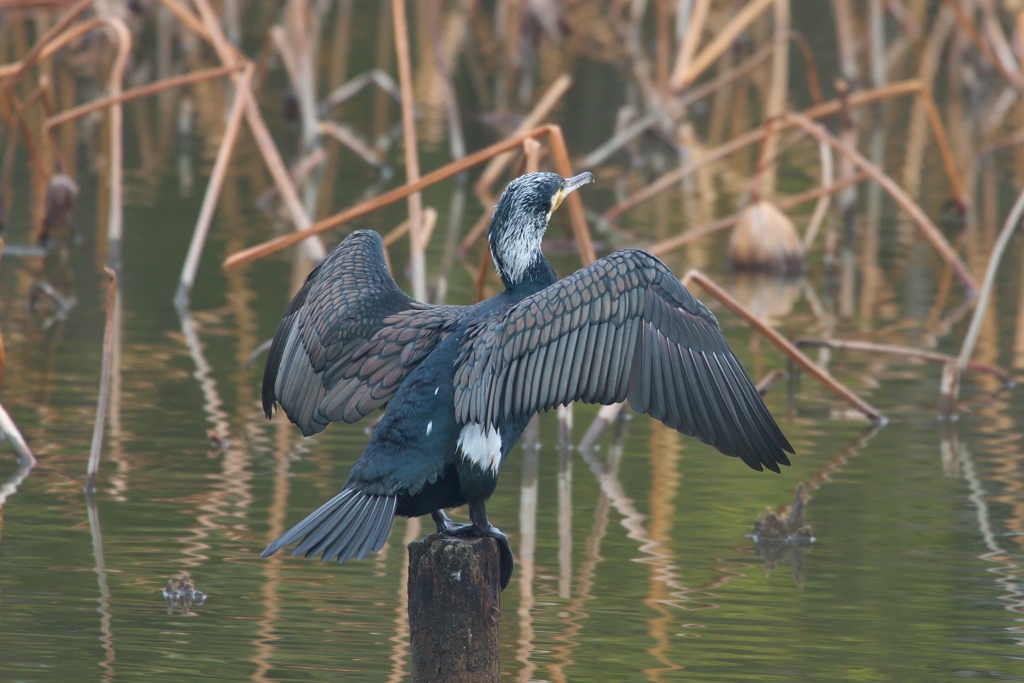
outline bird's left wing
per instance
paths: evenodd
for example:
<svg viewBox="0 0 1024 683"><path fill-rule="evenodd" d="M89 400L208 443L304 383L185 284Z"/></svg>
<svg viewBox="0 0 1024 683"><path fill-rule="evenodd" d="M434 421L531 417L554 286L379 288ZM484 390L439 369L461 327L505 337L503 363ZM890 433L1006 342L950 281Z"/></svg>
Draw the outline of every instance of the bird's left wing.
<svg viewBox="0 0 1024 683"><path fill-rule="evenodd" d="M397 286L386 266L381 238L375 231L361 230L352 233L311 272L290 305L277 331L267 358L262 391L263 407L269 418L276 400L307 437L322 430L331 421L353 422L386 405L409 372L432 350L447 329L459 321L461 307L426 305L408 296Z"/></svg>
<svg viewBox="0 0 1024 683"><path fill-rule="evenodd" d="M610 255L514 305L499 323L477 328L462 343L455 379L456 416L461 422L496 423L501 417L522 417L576 400L606 404L628 400L632 407L747 463L751 468L778 470L778 463L790 464L784 451L794 452L722 334L715 316L689 292L659 259L641 250L624 250Z"/></svg>

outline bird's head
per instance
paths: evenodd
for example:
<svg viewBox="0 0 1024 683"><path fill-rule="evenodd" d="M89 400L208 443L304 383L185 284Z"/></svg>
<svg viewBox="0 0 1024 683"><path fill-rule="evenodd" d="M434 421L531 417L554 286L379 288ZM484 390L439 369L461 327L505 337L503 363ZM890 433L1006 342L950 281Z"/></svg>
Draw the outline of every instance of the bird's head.
<svg viewBox="0 0 1024 683"><path fill-rule="evenodd" d="M555 173L539 172L523 175L513 180L505 189L494 211L489 231L489 246L494 263L505 286L510 287L524 280L532 266L542 258L541 242L552 213L568 195L583 185L594 181L594 176L588 172L566 179Z"/></svg>

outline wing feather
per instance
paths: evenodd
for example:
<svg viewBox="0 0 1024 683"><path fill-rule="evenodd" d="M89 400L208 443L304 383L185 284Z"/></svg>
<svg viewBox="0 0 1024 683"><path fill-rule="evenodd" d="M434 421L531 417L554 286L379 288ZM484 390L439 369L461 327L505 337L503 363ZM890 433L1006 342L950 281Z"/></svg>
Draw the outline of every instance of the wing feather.
<svg viewBox="0 0 1024 683"><path fill-rule="evenodd" d="M264 410L269 418L276 400L306 436L319 432L331 421L353 422L386 405L409 372L427 355L461 315L460 307L430 306L416 301L400 290L387 269L380 236L374 231L354 231L311 272L291 303L274 336L264 374L262 396Z"/></svg>
<svg viewBox="0 0 1024 683"><path fill-rule="evenodd" d="M672 427L739 458L757 470L790 463L784 452L793 450L737 360L714 317L656 257L640 250L625 250L609 256L516 304L500 319L461 344L455 384L456 417L463 422L496 422L503 418L518 418L576 400L605 404L628 400L637 411L649 413Z"/></svg>

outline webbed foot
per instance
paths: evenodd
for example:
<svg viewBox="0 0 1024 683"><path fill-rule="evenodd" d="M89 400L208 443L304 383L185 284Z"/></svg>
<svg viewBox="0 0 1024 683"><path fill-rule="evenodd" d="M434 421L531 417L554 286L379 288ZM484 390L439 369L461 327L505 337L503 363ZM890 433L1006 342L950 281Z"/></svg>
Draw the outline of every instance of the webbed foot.
<svg viewBox="0 0 1024 683"><path fill-rule="evenodd" d="M500 560L500 585L502 592L506 588L512 577L514 565L512 549L508 537L497 528L490 524L486 515L485 505L483 501L470 502L470 518L473 523L468 530L460 530L460 534L464 533L493 538L497 541Z"/></svg>
<svg viewBox="0 0 1024 683"><path fill-rule="evenodd" d="M455 522L449 518L442 508L431 513L431 517L435 523L437 533L445 535L456 535L468 528L472 528L473 524L460 524Z"/></svg>

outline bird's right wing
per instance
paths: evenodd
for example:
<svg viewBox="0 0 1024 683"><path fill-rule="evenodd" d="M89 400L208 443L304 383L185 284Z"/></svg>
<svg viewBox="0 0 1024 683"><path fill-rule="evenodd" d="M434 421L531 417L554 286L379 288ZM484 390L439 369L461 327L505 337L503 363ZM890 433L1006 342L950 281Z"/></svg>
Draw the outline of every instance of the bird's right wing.
<svg viewBox="0 0 1024 683"><path fill-rule="evenodd" d="M416 301L398 287L386 266L381 237L375 231L361 230L352 233L309 274L279 325L268 356L262 387L263 408L269 418L276 400L306 436L317 433L333 421L354 422L387 404L406 375L432 350L447 329L459 320L460 307L433 306Z"/></svg>
<svg viewBox="0 0 1024 683"><path fill-rule="evenodd" d="M778 463L789 464L785 451L793 451L729 346L713 314L689 292L661 261L643 250L624 250L610 255L514 305L499 323L475 328L463 342L455 376L456 417L463 423L497 424L504 417L522 417L576 400L607 404L628 400L631 406L760 470L764 466L778 472Z"/></svg>

